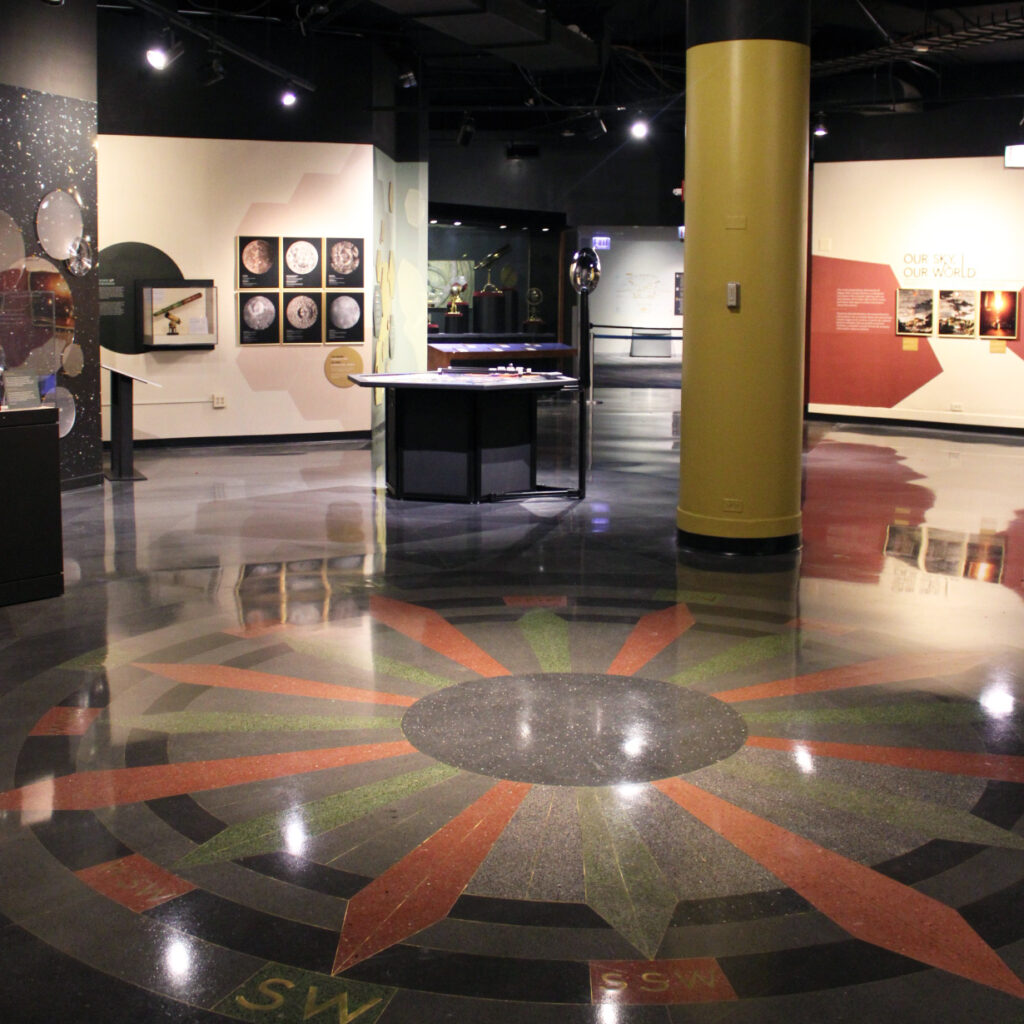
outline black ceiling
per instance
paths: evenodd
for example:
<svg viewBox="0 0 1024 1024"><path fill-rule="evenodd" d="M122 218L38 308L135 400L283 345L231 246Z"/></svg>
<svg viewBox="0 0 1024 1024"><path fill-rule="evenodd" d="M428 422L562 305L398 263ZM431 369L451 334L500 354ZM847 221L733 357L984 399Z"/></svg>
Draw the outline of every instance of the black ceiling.
<svg viewBox="0 0 1024 1024"><path fill-rule="evenodd" d="M399 105L426 105L431 130L450 131L469 113L479 130L535 138L587 133L599 115L610 129L639 110L656 119L660 132L681 133L685 92L685 3L681 0L307 0L114 0L100 0L100 33L113 18L143 17L153 22L156 4L206 34L237 42L241 49L316 86L316 69L330 63L332 49L350 52L353 41L371 43L390 55L397 68L414 73L417 87L395 92ZM921 113L981 101L1020 101L1024 113L1024 4L964 3L951 7L926 2L891 3L868 0L813 0L811 113L850 116ZM246 62L229 51L224 64Z"/></svg>

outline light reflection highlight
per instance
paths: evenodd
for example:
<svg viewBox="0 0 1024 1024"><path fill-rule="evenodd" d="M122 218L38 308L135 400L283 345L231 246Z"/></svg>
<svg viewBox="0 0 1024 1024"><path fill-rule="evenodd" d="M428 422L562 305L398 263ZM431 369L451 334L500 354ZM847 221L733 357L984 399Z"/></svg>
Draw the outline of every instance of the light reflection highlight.
<svg viewBox="0 0 1024 1024"><path fill-rule="evenodd" d="M175 939L168 945L165 955L166 966L170 974L177 979L182 979L188 976L191 970L192 962L191 953L185 942L179 939Z"/></svg>
<svg viewBox="0 0 1024 1024"><path fill-rule="evenodd" d="M309 837L303 822L299 820L292 820L285 825L284 832L284 839L288 854L299 856L305 852Z"/></svg>
<svg viewBox="0 0 1024 1024"><path fill-rule="evenodd" d="M979 699L979 703L986 714L991 717L1000 719L1010 717L1015 710L1016 702L1013 694L1005 684L1000 683L986 688L982 693Z"/></svg>
<svg viewBox="0 0 1024 1024"><path fill-rule="evenodd" d="M814 773L815 769L814 760L810 752L806 747L798 745L794 749L793 755L799 769L806 774Z"/></svg>
<svg viewBox="0 0 1024 1024"><path fill-rule="evenodd" d="M627 737L622 746L623 752L630 757L637 757L643 752L645 745L643 736L637 733L633 733Z"/></svg>

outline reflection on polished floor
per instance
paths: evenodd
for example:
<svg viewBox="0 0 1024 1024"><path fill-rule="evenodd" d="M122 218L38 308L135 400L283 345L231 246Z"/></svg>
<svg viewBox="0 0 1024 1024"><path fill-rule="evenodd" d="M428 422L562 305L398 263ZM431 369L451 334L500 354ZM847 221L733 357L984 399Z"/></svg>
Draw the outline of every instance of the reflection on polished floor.
<svg viewBox="0 0 1024 1024"><path fill-rule="evenodd" d="M678 392L617 390L597 396L593 476L585 502L540 499L476 506L390 502L368 448L341 443L139 453L147 481L65 494L66 596L0 610L0 947L5 951L0 1017L5 1022L97 1021L532 1024L680 1024L684 1022L1022 1022L1024 1006L1024 440L834 424L807 427L804 547L798 561L685 563L675 546L676 463L672 426Z"/></svg>

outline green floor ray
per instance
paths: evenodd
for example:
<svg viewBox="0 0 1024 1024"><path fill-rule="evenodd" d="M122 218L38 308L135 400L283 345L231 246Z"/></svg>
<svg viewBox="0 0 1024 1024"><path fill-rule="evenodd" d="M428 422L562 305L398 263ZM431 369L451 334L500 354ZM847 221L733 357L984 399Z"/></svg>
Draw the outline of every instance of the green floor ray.
<svg viewBox="0 0 1024 1024"><path fill-rule="evenodd" d="M578 813L582 832L586 902L649 960L655 958L677 903L677 896L637 831L629 821L612 794L592 789L580 789L577 797Z"/></svg>
<svg viewBox="0 0 1024 1024"><path fill-rule="evenodd" d="M911 828L932 838L1024 850L1024 838L976 817L970 813L930 802L817 778L805 774L796 767L790 770L754 763L754 759L737 757L720 763L716 769L748 782L784 790L828 807L899 828Z"/></svg>
<svg viewBox="0 0 1024 1024"><path fill-rule="evenodd" d="M677 604L697 605L702 604L715 604L724 596L718 593L688 590L660 589L654 592L653 596L656 601L665 601Z"/></svg>
<svg viewBox="0 0 1024 1024"><path fill-rule="evenodd" d="M534 609L524 614L518 621L518 625L530 647L536 656L543 672L553 673L559 672L566 673L571 671L571 663L568 622L555 613L542 609Z"/></svg>
<svg viewBox="0 0 1024 1024"><path fill-rule="evenodd" d="M785 655L794 654L800 638L795 630L782 633L756 638L738 643L726 650L671 677L669 681L681 685L690 685Z"/></svg>
<svg viewBox="0 0 1024 1024"><path fill-rule="evenodd" d="M272 812L229 827L179 860L175 867L184 868L279 851L286 847L285 837L286 829L299 825L308 837L317 836L364 816L388 804L440 783L458 773L458 769L440 763L424 769L399 775L283 811Z"/></svg>
<svg viewBox="0 0 1024 1024"><path fill-rule="evenodd" d="M438 675L420 667L379 654L372 654L328 639L309 636L289 635L284 641L298 653L306 654L331 663L342 662L376 675L384 675L416 683L434 689L444 688L453 685L457 680Z"/></svg>
<svg viewBox="0 0 1024 1024"><path fill-rule="evenodd" d="M400 728L401 716L316 716L237 713L233 712L183 712L175 713L142 715L125 718L118 716L114 722L119 726L156 731L172 734L206 733L329 731Z"/></svg>

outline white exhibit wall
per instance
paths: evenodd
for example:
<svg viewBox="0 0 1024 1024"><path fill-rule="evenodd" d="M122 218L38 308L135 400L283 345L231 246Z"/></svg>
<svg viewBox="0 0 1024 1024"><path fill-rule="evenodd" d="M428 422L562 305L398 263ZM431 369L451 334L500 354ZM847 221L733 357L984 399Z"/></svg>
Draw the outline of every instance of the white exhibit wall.
<svg viewBox="0 0 1024 1024"><path fill-rule="evenodd" d="M579 227L578 234L580 246L590 246L595 235L611 239L609 248L598 251L601 264L601 277L598 286L589 298L590 320L596 324L614 326L613 331L595 330L597 334L622 334L622 339L600 338L595 339L595 351L607 354L629 354L629 328L682 328L683 318L675 313L675 276L684 271L684 245L679 239L677 229L664 227L600 226ZM681 340L673 341L673 354L681 355Z"/></svg>
<svg viewBox="0 0 1024 1024"><path fill-rule="evenodd" d="M374 221L373 148L369 145L272 142L103 135L98 140L98 200L100 249L121 242L140 242L160 249L173 259L187 279L212 279L218 289L218 342L213 351L173 351L128 355L102 350L103 362L162 385L158 388L135 385L134 432L137 439L311 434L369 430L371 393L359 387L335 387L325 376L325 360L336 344L240 345L237 338L236 237L250 235L363 238L366 262L378 246L378 225ZM372 356L371 316L374 266L365 267L364 342L351 344L369 370ZM109 437L109 384L104 373L104 436ZM224 408L214 408L213 395L224 396Z"/></svg>
<svg viewBox="0 0 1024 1024"><path fill-rule="evenodd" d="M994 427L1024 427L1024 311L1018 309L1017 337L987 337L976 329L971 336L944 336L938 329L940 290L977 296L984 291L1000 291L1020 298L1024 275L1024 170L1005 168L1000 157L817 164L815 168L812 234L811 412ZM915 338L897 333L895 307L897 289L918 289L934 292L934 326Z"/></svg>

